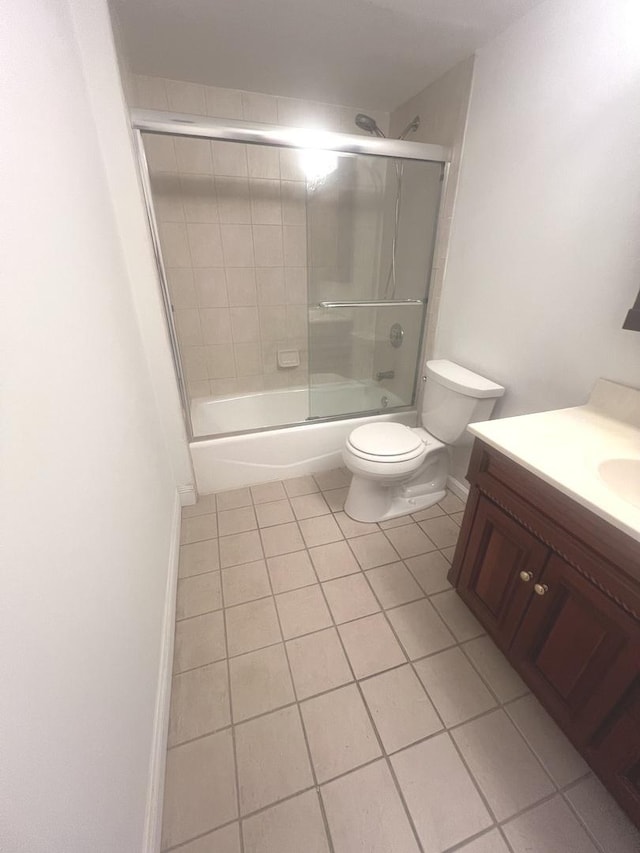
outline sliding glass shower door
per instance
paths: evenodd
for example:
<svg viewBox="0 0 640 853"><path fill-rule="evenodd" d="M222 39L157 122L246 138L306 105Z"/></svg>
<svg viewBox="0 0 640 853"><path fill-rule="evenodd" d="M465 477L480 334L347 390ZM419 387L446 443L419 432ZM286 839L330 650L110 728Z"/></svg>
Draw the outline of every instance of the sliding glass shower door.
<svg viewBox="0 0 640 853"><path fill-rule="evenodd" d="M308 178L306 190L309 299L309 417L314 419L410 406L415 402L416 382L444 168L441 163L392 159L359 154L320 153L314 178Z"/></svg>

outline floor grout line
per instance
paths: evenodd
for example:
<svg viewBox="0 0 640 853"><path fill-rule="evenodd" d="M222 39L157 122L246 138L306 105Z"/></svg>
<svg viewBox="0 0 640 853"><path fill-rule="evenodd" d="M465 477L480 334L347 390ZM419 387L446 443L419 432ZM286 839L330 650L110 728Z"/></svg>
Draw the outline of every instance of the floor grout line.
<svg viewBox="0 0 640 853"><path fill-rule="evenodd" d="M509 850L513 852L505 833L503 827L522 816L559 797L585 831L597 850L604 852L601 845L586 826L580 816L567 797L567 793L593 775L590 770L563 786L559 785L547 770L544 762L530 743L525 731L521 730L509 712L509 707L530 693L527 687L523 693L503 701L498 696L496 692L469 653L466 646L481 637L489 636L484 632L476 637L467 637L461 640L454 634L447 621L431 601L446 592L451 592L452 586L427 593L405 560L439 552L450 566L450 561L443 552L450 549L451 545L436 547L431 551L409 557L403 557L398 554L396 559L377 566L363 567L350 545L351 541L380 531L385 535L385 539L397 555L397 550L387 533L413 523L417 525L429 540L433 541L413 517L404 525L360 531L355 535L347 536L335 516L345 511L342 506L325 513L305 519L295 518L291 521L280 522L274 525L264 525L252 529L257 531L261 545L263 557L249 562L264 561L270 593L228 606L224 605L224 591L222 591L223 601L222 611L224 619L227 679L231 720L230 724L172 746L173 749L215 733L231 728L233 739L237 818L204 833L202 837L237 822L240 834L241 844L244 845L243 835L241 830L243 822L258 814L312 790L316 792L329 845L334 850L331 833L322 795L322 787L350 775L381 760L385 762L420 850L424 849L391 761L392 757L412 749L427 741L444 734L447 735L472 782L492 821L490 826L445 849L442 853L453 853L475 840L496 830ZM241 814L239 790L239 776L234 727L292 707L296 705L305 743L308 760L314 784L289 795L245 815ZM502 712L550 782L553 791L499 822L479 783L467 762L453 735L455 731L463 727L498 711ZM366 762L319 783L312 756L302 710L302 703L336 692L354 684L367 714L381 754ZM442 728L418 740L390 752L386 750L361 686L365 682L406 666L410 666L411 670L431 704L441 724ZM496 703L493 707L451 726L446 725L427 688L420 678L416 669L416 664L454 648L460 648L464 657ZM288 675L294 698L292 701L236 722L233 717L233 701L230 677L230 660L279 645L283 645L288 671ZM288 646L292 642L304 637L309 637L331 629L337 637L351 676L351 680L346 683L300 698L293 674ZM406 658L403 662L359 678L356 676L340 632L340 626L354 623L381 614ZM277 558L291 553L306 552L317 580L275 594L267 558L264 554L263 530L271 529L279 525L296 523L296 529L304 544L302 548L272 556ZM427 599L435 611L451 633L455 642L449 645L414 659L409 657L387 613ZM226 626L226 611L241 606L266 599L272 599L277 619L281 639L276 642L230 656L228 652ZM310 558L310 549L320 546L308 544L300 527L300 521L310 521L315 518L327 518L332 517L342 534L342 538L334 541L345 541L357 562L360 570L321 581L314 563ZM320 587L320 591L331 621L330 625L285 639L277 603L278 596L317 585ZM335 580L355 576L360 573L364 574L367 586L381 609L373 614L366 614L341 622L337 622L326 595L325 586ZM416 582L422 593L419 597L385 608L382 603L371 582L368 572L399 562ZM345 487L335 486L331 489L323 489L317 484L320 492L308 492L303 495L289 495L281 482L284 495L269 501L262 501L256 504L253 491L248 490L255 516L255 507L285 500L293 512L292 498L318 494L326 501L325 492ZM239 563L233 566L214 568L186 577L195 577L217 571L227 571L247 564ZM211 665L216 661L206 662L178 673L173 673L173 677ZM462 510L457 508L451 513L445 511L433 518L448 518ZM181 842L170 849L178 851L196 838ZM219 536L195 542L211 542L219 549ZM187 617L179 621L217 612L220 608ZM217 512L226 511L218 509L218 499L216 495L215 504ZM228 507L229 511L248 507ZM197 544L189 542L184 545ZM237 534L225 534L231 536Z"/></svg>

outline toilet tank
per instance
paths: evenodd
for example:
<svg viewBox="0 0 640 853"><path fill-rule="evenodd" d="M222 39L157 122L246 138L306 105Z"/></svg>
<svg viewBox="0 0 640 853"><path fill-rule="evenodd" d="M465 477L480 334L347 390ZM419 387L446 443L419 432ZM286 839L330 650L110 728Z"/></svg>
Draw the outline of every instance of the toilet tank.
<svg viewBox="0 0 640 853"><path fill-rule="evenodd" d="M446 444L455 444L464 436L466 428L471 423L488 420L494 407L496 399L503 395L505 388L448 360L431 360L426 363L426 380L421 415L423 426L429 433Z"/></svg>

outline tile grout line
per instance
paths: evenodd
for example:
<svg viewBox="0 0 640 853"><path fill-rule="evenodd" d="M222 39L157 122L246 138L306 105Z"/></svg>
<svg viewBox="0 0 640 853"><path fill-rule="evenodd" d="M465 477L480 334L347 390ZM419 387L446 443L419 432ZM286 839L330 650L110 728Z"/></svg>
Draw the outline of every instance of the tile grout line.
<svg viewBox="0 0 640 853"><path fill-rule="evenodd" d="M409 809L386 751L358 679L352 665L337 624L321 583L319 583L322 594L345 658L350 669L361 701L364 707L382 755L376 757L372 762L383 759L390 774L403 808L419 849L423 853L424 849ZM351 769L348 773L362 768L355 767ZM326 784L332 780L327 780Z"/></svg>
<svg viewBox="0 0 640 853"><path fill-rule="evenodd" d="M229 713L231 724L230 728L231 732L234 768L234 775L236 799L236 810L238 825L238 834L240 838L240 853L244 853L244 843L240 820L241 811L240 800L240 789L238 767L236 735L234 722L233 695L231 681L230 663L228 643L226 609L224 602L224 591L221 579L221 596L223 607L223 625L225 641L227 680L228 697L229 703Z"/></svg>
<svg viewBox="0 0 640 853"><path fill-rule="evenodd" d="M529 690L524 694L502 702L491 686L479 670L473 660L471 659L464 646L477 638L469 638L464 640L460 640L454 635L456 641L453 645L448 647L449 648L459 647L462 650L466 660L468 660L474 671L476 671L482 683L486 686L489 691L490 695L494 697L497 703L497 707L492 708L476 716L463 721L455 726L448 728L444 725L442 730L426 737L418 741L401 748L390 755L396 754L412 747L415 745L445 732L448 733L458 728L484 716L494 713L498 710L502 710L506 712L507 719L511 722L518 734L522 739L527 748L533 755L542 769L546 776L550 779L551 783L555 789L554 792L532 804L527 805L527 807L505 819L501 824L496 820L493 825L475 836L470 836L458 845L454 845L447 850L453 851L460 848L461 845L465 845L469 843L469 841L479 837L492 831L493 827L497 827L497 828L503 838L505 833L502 830L502 824L508 823L516 819L521 815L540 806L542 804L553 799L555 796L561 796L563 801L567 804L570 809L572 814L576 814L570 803L566 798L565 793L585 779L589 777L590 771L577 779L572 781L562 788L560 788L552 777L548 773L541 759L539 759L537 754L530 745L525 734L522 733L509 714L508 715L507 707L520 699L525 695L529 694ZM318 579L318 585L320 586L323 597L331 618L333 630L337 633L343 653L354 678L354 682L358 687L359 694L367 712L382 751L382 757L384 757L387 762L388 766L390 766L389 755L382 744L376 727L361 689L359 682L375 678L384 672L388 672L406 665L407 661L403 662L403 663L372 674L361 679L356 678L352 668L351 663L345 649L339 629L330 607L328 607L328 602L324 593L323 582ZM414 664L422 660L438 654L446 649L440 649L413 661L409 659L408 662L426 694L431 699L427 690L417 674L415 670ZM300 712L300 702L302 701L297 698L297 692L291 669L286 641L283 634L283 643L289 667L289 674L296 699L293 704L297 704ZM413 601L419 601L424 599L431 600L432 597L440 594L449 590L439 590L430 594L425 593L418 581L418 585L424 594ZM412 826L413 828L413 823L405 803L403 796L391 767L390 768L398 791ZM396 605L392 608L385 608L381 606L380 612L384 615L388 625L391 623L387 617L387 609L392 610L413 602L403 602L402 604ZM380 756L371 761L359 766L358 768L353 768L334 778L340 778L354 772L358 769L376 761L380 760ZM368 586L371 590L375 598L380 605L380 601L372 586L370 580L367 575L367 570L364 570L360 565L360 571L365 575ZM310 761L310 765L315 779L315 769L313 765L313 761L311 757L303 721L302 720L303 730L305 733L305 740ZM305 700L313 698L320 695L325 695L347 685L339 685L339 686L319 693L309 697L305 697ZM593 836L589 830L585 827L588 836L593 842L596 847L600 850L601 846ZM464 765L472 779L476 787L478 787L474 776L468 767L461 754L460 756ZM411 571L410 567L406 565L405 558L399 557L398 561L407 569L417 582L417 580ZM346 624L364 619L374 614L366 614L365 616L361 616L351 620L347 620L347 623L339 623L342 624ZM275 603L276 596L273 592L273 588L270 575L267 568L267 575L272 592L271 596L274 600L274 605ZM361 536L368 535L365 533L360 533L356 536L348 537L344 537L348 544L349 546L349 539L359 538ZM305 547L298 550L305 551L309 554L309 549L317 546L310 546L306 544L306 539L305 542ZM309 636L315 633L319 633L327 628L323 628L318 631L309 632L300 636ZM394 636L398 641L399 639L392 625L389 625ZM280 623L279 614L276 606L276 611L278 615L278 621L281 633L282 635L282 627ZM445 546L445 548L436 548L435 550L441 552L451 546ZM271 709L271 711L265 712L261 715L256 716L263 716L264 714L271 713L276 709ZM451 741L453 741L457 750L457 745L451 735L449 735ZM337 512L341 512L343 510L336 510L331 512L335 516ZM483 801L485 801L482 791L478 789ZM434 706L437 716L441 719L437 708ZM290 796L298 796L303 791L300 791ZM438 615L442 620L442 617L436 607L435 609ZM583 824L578 814L576 816L582 826ZM269 804L265 809L270 808L276 804ZM313 570L317 578L317 573L314 565L313 566ZM493 813L489 806L488 811L491 816ZM323 817L326 822L326 816L323 808ZM307 584L302 587L297 588L304 588L304 586L312 586L315 584ZM237 783L237 763L236 765L236 785ZM210 662L201 665L206 667ZM390 542L391 547L395 549L392 542ZM505 839L505 840L510 850L511 847ZM451 513L445 513L445 516L449 516ZM338 577L349 577L350 575L340 576ZM320 797L321 806L322 808L322 797ZM325 822L325 829L329 828ZM329 781L333 781L333 777L331 780L327 780L326 785ZM357 572L353 572L352 575L358 574ZM227 656L227 668L229 659ZM320 789L316 784L316 790ZM250 602L241 602L241 604L248 603ZM400 643L400 647L403 648L402 643ZM290 497L288 492L286 497ZM344 531L340 528L342 532L344 536ZM370 568L380 568L376 566ZM226 629L226 619L225 621L225 631ZM285 592L294 591L292 590L288 590ZM298 530L300 533L299 525L298 525ZM188 545L193 543L184 543ZM433 552L424 552L428 554ZM234 567L225 567L229 569ZM264 596L265 599L270 596ZM241 606L239 605L230 605L233 606ZM192 669L200 668L199 666ZM296 552L288 552L292 554ZM447 622L443 622L446 626ZM254 652L258 650L250 650ZM312 789L304 789L308 791ZM277 499L282 501L282 498ZM296 525L298 521L296 518ZM388 563L382 565L389 565ZM284 707L291 707L288 705ZM250 719L257 719L254 717ZM448 563L449 561L445 556ZM301 713L300 718L302 719Z"/></svg>
<svg viewBox="0 0 640 853"><path fill-rule="evenodd" d="M308 740L308 736L304 722L290 660L289 653L282 626L280 615L274 595L273 594L274 605L279 628L282 639L282 643L287 664L290 681L300 724L305 744L307 754L307 758L310 768L316 794L316 800L319 806L327 840L328 842L330 853L334 853L334 847L327 816L323 800L320 794L320 789L314 764ZM267 569L268 582L273 593L271 578Z"/></svg>

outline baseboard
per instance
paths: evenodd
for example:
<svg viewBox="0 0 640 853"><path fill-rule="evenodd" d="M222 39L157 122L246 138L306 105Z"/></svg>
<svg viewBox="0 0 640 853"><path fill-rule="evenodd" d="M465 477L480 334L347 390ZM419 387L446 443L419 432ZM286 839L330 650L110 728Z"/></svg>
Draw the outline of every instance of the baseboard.
<svg viewBox="0 0 640 853"><path fill-rule="evenodd" d="M161 644L161 649L151 753L147 803L143 841L142 853L159 853L161 846L162 812L171 691L178 565L179 557L181 513L181 492L177 489L174 506L165 598Z"/></svg>
<svg viewBox="0 0 640 853"><path fill-rule="evenodd" d="M466 502L469 492L469 487L465 485L461 482L450 475L447 478L447 486L451 492Z"/></svg>
<svg viewBox="0 0 640 853"><path fill-rule="evenodd" d="M197 492L194 484L186 484L188 485L179 486L177 490L179 497L181 506L188 506L195 505L197 501Z"/></svg>

